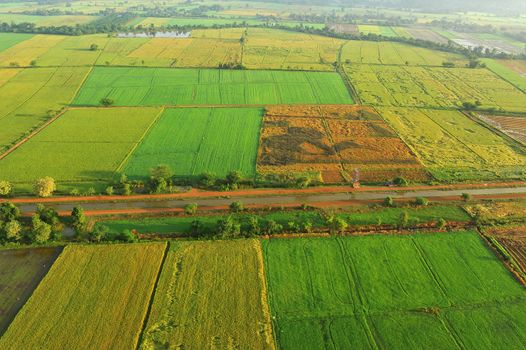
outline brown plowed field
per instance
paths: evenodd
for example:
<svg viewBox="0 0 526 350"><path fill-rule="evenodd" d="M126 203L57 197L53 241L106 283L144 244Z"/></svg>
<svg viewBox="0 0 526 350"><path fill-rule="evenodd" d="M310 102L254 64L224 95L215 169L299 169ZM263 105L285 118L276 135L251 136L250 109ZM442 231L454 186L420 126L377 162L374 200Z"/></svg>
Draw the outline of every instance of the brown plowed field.
<svg viewBox="0 0 526 350"><path fill-rule="evenodd" d="M526 145L526 117L503 116L487 115L479 115L480 119L484 121L497 129L503 132L512 138Z"/></svg>
<svg viewBox="0 0 526 350"><path fill-rule="evenodd" d="M290 172L297 173L320 172L324 183L340 183L352 178L357 170L360 180L378 182L391 180L399 175L415 181L427 180L429 175L407 146L372 108L356 106L277 106L268 108L264 119L258 155L258 171L262 173L279 173Z"/></svg>
<svg viewBox="0 0 526 350"><path fill-rule="evenodd" d="M526 272L526 227L508 227L506 228L499 228L493 229L490 233L495 236L497 240L513 257L519 265L523 272Z"/></svg>

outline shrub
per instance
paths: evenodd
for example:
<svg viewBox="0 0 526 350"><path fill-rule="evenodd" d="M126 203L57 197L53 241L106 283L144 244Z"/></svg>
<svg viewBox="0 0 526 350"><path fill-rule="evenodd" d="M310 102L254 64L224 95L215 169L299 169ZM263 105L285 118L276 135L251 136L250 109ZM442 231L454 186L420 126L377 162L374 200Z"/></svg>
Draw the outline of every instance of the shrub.
<svg viewBox="0 0 526 350"><path fill-rule="evenodd" d="M72 211L71 214L71 220L72 220L71 224L77 235L80 235L85 232L87 225L87 218L85 215L83 208L79 206L75 206Z"/></svg>
<svg viewBox="0 0 526 350"><path fill-rule="evenodd" d="M2 203L0 206L0 220L6 222L17 220L20 216L20 212L19 208L14 205L13 203L7 202L6 203Z"/></svg>
<svg viewBox="0 0 526 350"><path fill-rule="evenodd" d="M301 226L301 230L306 233L311 233L313 229L313 223L309 220L305 220L307 221L302 222Z"/></svg>
<svg viewBox="0 0 526 350"><path fill-rule="evenodd" d="M438 229L441 230L445 228L447 223L445 219L441 218L440 217L437 221L437 225L436 223Z"/></svg>
<svg viewBox="0 0 526 350"><path fill-rule="evenodd" d="M5 238L7 241L16 242L20 241L22 234L21 236L22 230L22 226L19 221L13 220L12 221L8 221L4 226L2 230Z"/></svg>
<svg viewBox="0 0 526 350"><path fill-rule="evenodd" d="M241 182L242 178L242 176L240 172L238 171L230 171L226 176L226 180L228 184L233 185L237 185Z"/></svg>
<svg viewBox="0 0 526 350"><path fill-rule="evenodd" d="M236 213L240 212L244 210L244 206L242 202L238 201L237 201L230 203L230 210L235 213Z"/></svg>
<svg viewBox="0 0 526 350"><path fill-rule="evenodd" d="M248 233L252 235L260 235L261 233L261 228L258 217L253 215L248 218Z"/></svg>
<svg viewBox="0 0 526 350"><path fill-rule="evenodd" d="M123 183L122 192L121 190L122 195L128 196L132 194L132 189L130 184L126 183L124 185Z"/></svg>
<svg viewBox="0 0 526 350"><path fill-rule="evenodd" d="M108 107L114 104L114 101L112 99L105 97L100 100L100 104L106 107Z"/></svg>
<svg viewBox="0 0 526 350"><path fill-rule="evenodd" d="M200 175L199 180L199 186L207 188L213 187L215 184L217 180L217 178L214 174L208 173L204 173Z"/></svg>
<svg viewBox="0 0 526 350"><path fill-rule="evenodd" d="M89 240L93 242L99 242L107 237L109 232L109 228L107 226L103 225L96 225L92 231L88 233Z"/></svg>
<svg viewBox="0 0 526 350"><path fill-rule="evenodd" d="M393 207L394 205L394 201L392 197L390 196L389 196L384 199L384 205L387 207Z"/></svg>
<svg viewBox="0 0 526 350"><path fill-rule="evenodd" d="M429 204L429 200L427 198L421 197L417 197L415 200L415 204L419 206L427 206Z"/></svg>
<svg viewBox="0 0 526 350"><path fill-rule="evenodd" d="M269 235L275 234L279 233L283 231L283 226L275 221L274 220L270 220L268 221L267 221L264 228L264 232Z"/></svg>
<svg viewBox="0 0 526 350"><path fill-rule="evenodd" d="M49 177L43 177L45 178L38 179L33 186L34 192L36 195L43 198L52 196L52 195L56 190L56 186L55 181L53 178Z"/></svg>
<svg viewBox="0 0 526 350"><path fill-rule="evenodd" d="M402 228L406 228L409 224L409 214L405 211L401 213L399 219L399 226Z"/></svg>
<svg viewBox="0 0 526 350"><path fill-rule="evenodd" d="M466 202L470 201L472 199L472 195L468 193L462 193L461 198Z"/></svg>
<svg viewBox="0 0 526 350"><path fill-rule="evenodd" d="M239 236L241 231L241 227L239 223L235 222L235 220L230 216L226 217L228 218L221 219L217 221L216 227L216 231L219 236L226 238L231 237L235 237Z"/></svg>
<svg viewBox="0 0 526 350"><path fill-rule="evenodd" d="M41 244L46 242L50 239L52 230L50 225L46 223L41 220L38 214L34 214L32 218L32 228L30 233L29 240L34 243L38 243Z"/></svg>
<svg viewBox="0 0 526 350"><path fill-rule="evenodd" d="M137 241L137 239L135 235L129 230L123 230L116 238L116 239L123 242L127 242L129 243Z"/></svg>
<svg viewBox="0 0 526 350"><path fill-rule="evenodd" d="M408 180L402 177L398 177L393 180L393 183L398 186L408 186L409 184Z"/></svg>
<svg viewBox="0 0 526 350"><path fill-rule="evenodd" d="M184 213L187 215L195 215L198 209L198 205L195 203L189 203L191 204L187 204L184 208Z"/></svg>

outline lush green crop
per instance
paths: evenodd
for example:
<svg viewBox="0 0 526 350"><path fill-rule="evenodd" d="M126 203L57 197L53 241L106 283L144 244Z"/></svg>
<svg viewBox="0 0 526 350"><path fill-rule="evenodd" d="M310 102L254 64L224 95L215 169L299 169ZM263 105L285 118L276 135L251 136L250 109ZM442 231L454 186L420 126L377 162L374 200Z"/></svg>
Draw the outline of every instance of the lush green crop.
<svg viewBox="0 0 526 350"><path fill-rule="evenodd" d="M146 177L152 167L162 164L169 165L176 175L198 175L208 171L219 176L225 176L229 171L238 170L248 177L254 176L262 113L261 109L235 108L189 108L187 109L168 109L147 135L129 161L125 169L127 175L135 177Z"/></svg>
<svg viewBox="0 0 526 350"><path fill-rule="evenodd" d="M8 156L0 161L0 172L3 178L15 182L31 182L41 177L50 176L60 181L108 180L132 150L148 128L160 113L160 109L150 108L139 108L131 109L120 109L90 109L70 110L45 129Z"/></svg>
<svg viewBox="0 0 526 350"><path fill-rule="evenodd" d="M67 246L0 340L0 349L34 349L38 348L57 349L68 349L92 347L99 349L133 349L137 344L142 323L146 314L149 299L152 294L166 244L115 245L99 246Z"/></svg>
<svg viewBox="0 0 526 350"><path fill-rule="evenodd" d="M2 51L23 41L29 39L33 36L32 34L10 33L0 33L0 51Z"/></svg>
<svg viewBox="0 0 526 350"><path fill-rule="evenodd" d="M362 348L384 347L389 348L420 349L425 347L442 348L454 347L457 342L476 342L481 329L487 332L480 344L494 337L501 339L499 323L502 318L479 317L485 313L513 314L508 326L518 333L501 344L491 341L498 349L519 347L526 332L517 330L526 322L525 316L516 313L516 303L526 303L526 293L475 233L458 231L457 233L402 236L381 236L300 240L296 239L263 241L272 315L276 316L275 327L280 348L315 348L322 347L346 348L352 345ZM459 315L474 316L473 320L465 326L457 322Z"/></svg>
<svg viewBox="0 0 526 350"><path fill-rule="evenodd" d="M154 297L151 311L143 337L142 349L152 349L160 346L168 348L182 347L186 348L203 349L212 347L220 349L233 348L260 349L274 349L274 344L266 296L266 291L263 273L263 259L259 242L255 240L238 240L236 241L201 242L182 242L172 243L168 252Z"/></svg>
<svg viewBox="0 0 526 350"><path fill-rule="evenodd" d="M322 104L353 103L339 75L335 73L308 72L258 71L197 69L137 68L109 68L95 67L74 101L76 105L98 105L100 100L105 97L113 99L116 105L121 106L196 105L230 104L237 105L255 105L289 103L318 103Z"/></svg>

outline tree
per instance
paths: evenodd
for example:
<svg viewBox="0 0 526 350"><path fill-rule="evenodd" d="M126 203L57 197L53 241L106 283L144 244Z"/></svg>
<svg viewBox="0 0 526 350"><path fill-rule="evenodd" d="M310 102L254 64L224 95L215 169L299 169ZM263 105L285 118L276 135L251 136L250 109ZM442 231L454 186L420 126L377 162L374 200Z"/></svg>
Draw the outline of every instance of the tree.
<svg viewBox="0 0 526 350"><path fill-rule="evenodd" d="M348 224L343 218L335 216L334 214L329 214L326 219L326 223L328 227L331 234L336 234L334 233L343 234L348 227Z"/></svg>
<svg viewBox="0 0 526 350"><path fill-rule="evenodd" d="M241 229L241 227L239 223L235 222L235 220L230 216L226 217L226 218L218 220L216 226L216 230L217 234L224 238L231 237L235 237L239 236Z"/></svg>
<svg viewBox="0 0 526 350"><path fill-rule="evenodd" d="M113 186L109 186L105 189L105 193L109 196L112 196L114 193L114 188Z"/></svg>
<svg viewBox="0 0 526 350"><path fill-rule="evenodd" d="M238 185L241 180L242 180L242 176L240 172L238 171L230 171L226 176L226 180L228 184L233 185Z"/></svg>
<svg viewBox="0 0 526 350"><path fill-rule="evenodd" d="M20 212L19 208L14 205L15 204L9 202L5 202L0 205L0 220L6 222L17 220L20 216Z"/></svg>
<svg viewBox="0 0 526 350"><path fill-rule="evenodd" d="M193 220L190 227L190 235L194 237L198 237L204 233L205 228L203 224L200 220Z"/></svg>
<svg viewBox="0 0 526 350"><path fill-rule="evenodd" d="M132 194L132 189L130 184L126 183L124 183L122 189L122 195L128 196Z"/></svg>
<svg viewBox="0 0 526 350"><path fill-rule="evenodd" d="M129 230L124 230L115 238L120 241L129 243L137 241L137 237Z"/></svg>
<svg viewBox="0 0 526 350"><path fill-rule="evenodd" d="M195 215L198 209L198 205L195 203L190 203L185 206L184 211L186 215Z"/></svg>
<svg viewBox="0 0 526 350"><path fill-rule="evenodd" d="M313 229L313 225L311 221L310 220L306 220L302 222L301 227L302 231L306 233L311 233Z"/></svg>
<svg viewBox="0 0 526 350"><path fill-rule="evenodd" d="M79 206L75 206L72 211L71 214L71 225L75 231L77 235L80 235L85 232L87 225L87 218L85 215L83 208Z"/></svg>
<svg viewBox="0 0 526 350"><path fill-rule="evenodd" d="M436 223L438 229L441 230L445 228L447 223L445 219L441 218L440 217L437 221L437 225Z"/></svg>
<svg viewBox="0 0 526 350"><path fill-rule="evenodd" d="M238 201L237 201L230 203L230 210L235 213L236 213L240 212L244 210L244 206L242 202Z"/></svg>
<svg viewBox="0 0 526 350"><path fill-rule="evenodd" d="M55 191L56 191L56 187L55 180L51 177L43 177L45 178L38 179L33 186L34 192L36 195L43 198L52 196Z"/></svg>
<svg viewBox="0 0 526 350"><path fill-rule="evenodd" d="M46 223L41 220L38 214L34 214L32 218L32 225L31 232L29 237L31 242L41 244L46 242L50 239L52 230L50 225Z"/></svg>
<svg viewBox="0 0 526 350"><path fill-rule="evenodd" d="M90 241L95 242L99 242L107 237L109 230L108 226L102 225L96 225L93 230L89 233L89 237Z"/></svg>
<svg viewBox="0 0 526 350"><path fill-rule="evenodd" d="M12 185L7 181L0 181L0 196L9 196L12 192Z"/></svg>
<svg viewBox="0 0 526 350"><path fill-rule="evenodd" d="M251 235L260 235L261 233L261 228L259 220L257 216L253 215L251 215L248 219L248 233Z"/></svg>
<svg viewBox="0 0 526 350"><path fill-rule="evenodd" d="M13 221L8 221L4 226L3 228L3 232L4 236L7 241L16 242L20 241L22 234L21 236L22 230L22 226L19 221L15 220L11 220Z"/></svg>
<svg viewBox="0 0 526 350"><path fill-rule="evenodd" d="M100 100L100 104L106 107L108 107L114 104L114 101L111 99L107 97L105 97Z"/></svg>
<svg viewBox="0 0 526 350"><path fill-rule="evenodd" d="M275 234L279 233L283 231L283 226L275 221L273 220L268 220L265 225L264 230L265 233L269 235Z"/></svg>
<svg viewBox="0 0 526 350"><path fill-rule="evenodd" d="M98 49L98 45L93 43L93 44L90 45L90 50L93 51L97 51Z"/></svg>
<svg viewBox="0 0 526 350"><path fill-rule="evenodd" d="M40 203L37 207L37 213L42 221L48 224L51 228L52 239L56 240L60 239L64 228L63 224L60 220L58 213L55 209L50 207L46 207Z"/></svg>
<svg viewBox="0 0 526 350"><path fill-rule="evenodd" d="M394 184L400 186L406 186L410 183L404 178L402 177L398 177L393 180L393 182Z"/></svg>
<svg viewBox="0 0 526 350"><path fill-rule="evenodd" d="M217 179L215 175L211 173L204 173L200 175L199 180L199 185L205 188L207 188L211 187L215 185Z"/></svg>
<svg viewBox="0 0 526 350"><path fill-rule="evenodd" d="M419 206L427 206L429 204L429 200L427 198L421 197L417 197L415 200L415 204Z"/></svg>
<svg viewBox="0 0 526 350"><path fill-rule="evenodd" d="M151 193L161 193L166 192L172 175L172 171L170 169L167 165L158 165L150 170L150 178L149 185Z"/></svg>
<svg viewBox="0 0 526 350"><path fill-rule="evenodd" d="M409 222L409 214L405 211L401 213L399 219L399 226L402 228L404 228L408 226Z"/></svg>
<svg viewBox="0 0 526 350"><path fill-rule="evenodd" d="M384 205L388 207L393 207L394 205L394 201L392 197L390 196L389 196L384 199Z"/></svg>

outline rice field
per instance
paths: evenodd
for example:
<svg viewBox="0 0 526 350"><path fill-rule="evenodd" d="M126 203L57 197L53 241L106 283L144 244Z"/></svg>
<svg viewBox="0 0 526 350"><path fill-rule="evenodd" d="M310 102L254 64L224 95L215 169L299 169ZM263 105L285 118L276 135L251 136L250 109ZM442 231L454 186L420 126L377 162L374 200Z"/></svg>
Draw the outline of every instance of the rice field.
<svg viewBox="0 0 526 350"><path fill-rule="evenodd" d="M14 183L31 183L40 177L49 176L60 182L110 180L117 169L140 140L148 128L155 120L162 110L154 108L138 108L130 109L87 109L69 110L46 128L16 150L0 161L0 172L3 178Z"/></svg>
<svg viewBox="0 0 526 350"><path fill-rule="evenodd" d="M421 109L389 108L382 108L380 112L382 116L409 146L417 156L436 178L441 180L492 179L520 178L525 176L524 167L526 163L526 156L524 151L509 143L486 128L459 112Z"/></svg>
<svg viewBox="0 0 526 350"><path fill-rule="evenodd" d="M502 79L487 69L478 69L460 68L452 69L433 67L412 67L369 65L354 65L346 67L346 71L363 103L378 106L433 107L461 107L463 102L480 103L480 108L520 112L526 110L526 94Z"/></svg>
<svg viewBox="0 0 526 350"><path fill-rule="evenodd" d="M499 60L485 59L484 62L488 68L505 80L512 84L526 93L526 61L514 60L510 61L506 60Z"/></svg>
<svg viewBox="0 0 526 350"><path fill-rule="evenodd" d="M504 349L520 347L526 333L520 330L526 319L518 311L526 305L524 288L518 283L484 244L479 236L472 232L458 232L449 234L436 234L401 236L379 236L344 238L271 240L262 242L264 251L270 302L277 341L281 349L355 348L372 349L381 347L398 349L455 348L459 342L474 345L467 348L491 348ZM498 325L509 316L505 330ZM496 318L483 316L496 314Z"/></svg>
<svg viewBox="0 0 526 350"><path fill-rule="evenodd" d="M353 64L359 63L364 64L420 66L441 66L445 62L452 62L459 66L464 66L467 62L466 58L460 55L446 52L432 50L395 42L352 41L348 41L343 47L341 58L343 62Z"/></svg>
<svg viewBox="0 0 526 350"><path fill-rule="evenodd" d="M9 23L34 23L37 27L56 26L61 26L66 25L73 26L79 24L85 24L93 21L97 19L97 16L77 15L57 15L45 16L31 15L12 13L2 13L2 22Z"/></svg>
<svg viewBox="0 0 526 350"><path fill-rule="evenodd" d="M60 249L52 248L35 248L31 249L20 249L4 250L0 251L0 264L2 268L0 272L0 334L2 334L30 296L47 272L60 252Z"/></svg>
<svg viewBox="0 0 526 350"><path fill-rule="evenodd" d="M31 130L36 128L64 108L74 97L89 71L89 67L75 68L65 67L61 68L15 69L0 69L0 118L1 127L0 132L0 151L6 150L11 144L27 135ZM8 78L2 83L4 77Z"/></svg>
<svg viewBox="0 0 526 350"><path fill-rule="evenodd" d="M247 177L253 177L255 173L255 167L262 113L262 110L255 108L186 108L184 109L167 109L143 140L126 165L124 171L128 176L142 178L147 177L151 168L161 164L166 164L173 170L176 175L183 176L199 175L206 172L210 172L222 177L231 171L237 170Z"/></svg>
<svg viewBox="0 0 526 350"><path fill-rule="evenodd" d="M0 52L9 48L21 42L29 39L33 37L33 34L13 33L0 33Z"/></svg>
<svg viewBox="0 0 526 350"><path fill-rule="evenodd" d="M387 37L397 37L398 35L392 28L388 26L368 25L358 25L358 28L359 32L365 35L371 34L380 35Z"/></svg>
<svg viewBox="0 0 526 350"><path fill-rule="evenodd" d="M230 70L145 68L111 68L95 67L72 104L95 107L103 97L111 98L116 106L200 105L217 105L221 104L246 105L317 103L322 104L351 103L353 102L340 76L335 73L307 72L255 71Z"/></svg>
<svg viewBox="0 0 526 350"><path fill-rule="evenodd" d="M136 347L143 322L167 243L125 245L67 246L28 301L23 307L0 340L0 349L34 349L38 348L57 349L78 349L88 347L100 349L130 349Z"/></svg>
<svg viewBox="0 0 526 350"><path fill-rule="evenodd" d="M151 349L159 347L197 349L214 348L221 349L234 348L271 349L275 348L267 302L261 248L257 240L238 240L234 241L182 242L171 242L153 300L151 312L147 322L140 349Z"/></svg>
<svg viewBox="0 0 526 350"><path fill-rule="evenodd" d="M478 117L485 122L496 128L517 141L522 143L526 145L526 117L506 116L489 115L485 115L479 114Z"/></svg>
<svg viewBox="0 0 526 350"><path fill-rule="evenodd" d="M31 62L37 59L42 55L62 41L65 40L65 36L51 35L35 35L28 39L20 42L0 52L0 67L13 66L18 66L25 67L30 66Z"/></svg>

